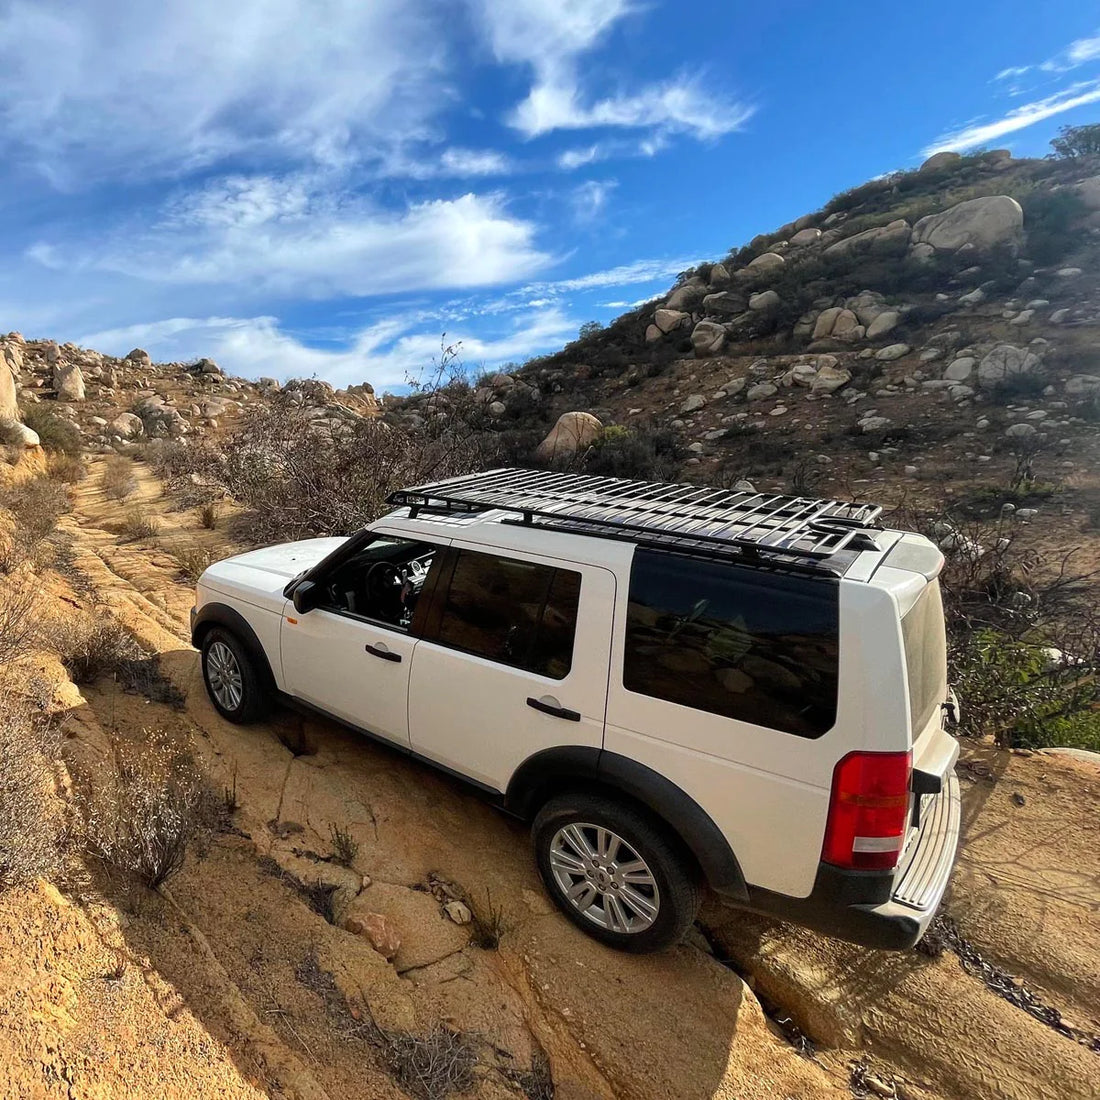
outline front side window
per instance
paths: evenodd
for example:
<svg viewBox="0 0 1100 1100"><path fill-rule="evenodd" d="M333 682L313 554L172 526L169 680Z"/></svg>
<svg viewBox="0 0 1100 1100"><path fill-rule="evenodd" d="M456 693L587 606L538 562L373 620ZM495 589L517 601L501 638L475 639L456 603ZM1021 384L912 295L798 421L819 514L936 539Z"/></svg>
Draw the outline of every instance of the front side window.
<svg viewBox="0 0 1100 1100"><path fill-rule="evenodd" d="M329 610L371 620L401 630L409 629L430 570L437 556L437 547L431 544L379 535L329 572L322 582L325 594L321 606Z"/></svg>
<svg viewBox="0 0 1100 1100"><path fill-rule="evenodd" d="M838 588L835 582L774 574L733 565L637 549L632 566L622 683L628 690L756 725L808 737L820 736L835 724L837 700L839 611Z"/></svg>
<svg viewBox="0 0 1100 1100"><path fill-rule="evenodd" d="M565 678L571 667L581 576L574 571L461 549L457 554L435 641L447 646L555 679Z"/></svg>

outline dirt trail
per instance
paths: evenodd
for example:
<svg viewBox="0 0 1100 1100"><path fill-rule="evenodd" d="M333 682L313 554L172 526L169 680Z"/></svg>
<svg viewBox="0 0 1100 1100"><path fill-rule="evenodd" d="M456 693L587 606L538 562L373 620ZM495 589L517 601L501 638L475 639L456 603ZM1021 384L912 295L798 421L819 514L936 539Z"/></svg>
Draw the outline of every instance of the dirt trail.
<svg viewBox="0 0 1100 1100"><path fill-rule="evenodd" d="M709 956L702 940L656 957L633 958L604 950L556 915L536 878L525 830L440 775L327 722L278 711L270 724L242 729L223 722L205 699L195 654L186 643L192 589L178 580L173 550L203 540L229 554L221 532L202 532L194 512L171 512L157 482L140 467L138 491L121 504L104 496L96 466L76 490L74 514L66 521L75 565L91 587L84 601L104 603L144 645L160 653L164 671L187 697L182 711L122 693L110 682L84 691L85 705L69 714L74 754L95 756L112 737L133 737L154 723L196 743L221 785L237 787L239 835L221 838L205 859L192 861L168 889L176 908L160 898L148 900L126 930L127 939L179 992L186 1005L247 1062L267 1067L271 1094L327 1095L335 1099L400 1095L377 1051L361 1039L347 1006L363 1005L384 1029L424 1034L441 1023L471 1038L482 1066L478 1096L537 1095L538 1066L548 1059L558 1097L805 1098L848 1094L846 1068L802 1059L778 1034L741 978ZM348 879L341 905L383 913L400 931L403 944L390 964L361 937L326 922L292 889L286 872L303 881ZM472 947L468 929L451 923L426 887L431 874L459 887L475 904L503 908L506 929L499 951ZM161 517L154 544L119 544L118 532L126 512L136 505ZM331 864L332 829L347 830L359 845L350 873ZM278 1049L256 1031L257 1024L278 1036ZM332 974L340 995L325 987L324 973Z"/></svg>
<svg viewBox="0 0 1100 1100"><path fill-rule="evenodd" d="M153 897L126 922L125 941L177 995L188 1013L269 1096L346 1098L402 1095L376 1047L363 1041L356 1005L394 1031L425 1033L441 1023L473 1038L481 1067L478 1096L538 1095L539 1065L548 1058L558 1098L803 1098L850 1094L851 1063L865 1057L890 1096L917 1098L1100 1096L1100 1057L994 994L950 953L937 960L864 951L711 904L704 913L710 934L656 957L634 958L603 950L556 914L537 881L525 831L440 775L326 722L279 711L268 725L243 729L223 722L208 704L186 636L192 589L179 581L172 550L200 542L231 554L221 531L203 531L194 512L171 512L158 483L139 467L139 489L122 505L103 496L95 463L67 522L75 564L91 586L83 601L105 603L142 643L161 654L163 670L186 695L185 709L175 710L100 684L68 716L75 757L105 751L111 737L132 737L155 723L195 742L221 784L237 788L237 835L222 837L206 859L190 861L164 898ZM1055 759L995 756L977 762L967 793L968 847L952 907L962 931L992 960L1028 980L1080 1027L1095 1031L1100 869L1095 841L1100 773ZM287 872L306 882L321 876L344 885L341 905L383 913L402 933L402 947L390 964L363 939L326 922L289 884ZM505 911L506 929L499 951L478 950L425 888L432 874ZM821 1046L816 1060L802 1059L780 1035L738 973L711 956L716 946L767 1000ZM117 530L135 501L162 517L155 544L119 544ZM333 828L347 830L359 845L350 873L332 865ZM1057 830L1045 818L1062 813Z"/></svg>

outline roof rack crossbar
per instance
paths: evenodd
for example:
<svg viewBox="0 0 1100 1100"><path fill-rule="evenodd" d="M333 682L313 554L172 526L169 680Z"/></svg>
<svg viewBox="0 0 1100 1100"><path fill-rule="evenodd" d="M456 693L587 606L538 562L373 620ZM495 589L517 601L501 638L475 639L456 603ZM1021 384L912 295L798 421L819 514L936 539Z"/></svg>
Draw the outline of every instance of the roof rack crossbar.
<svg viewBox="0 0 1100 1100"><path fill-rule="evenodd" d="M519 517L511 522L620 538L640 543L656 540L669 547L705 547L737 553L821 561L847 546L866 547L881 511L878 506L688 485L556 472L504 468L397 491L388 497L390 504L410 506L412 517L422 511L463 512L501 510Z"/></svg>

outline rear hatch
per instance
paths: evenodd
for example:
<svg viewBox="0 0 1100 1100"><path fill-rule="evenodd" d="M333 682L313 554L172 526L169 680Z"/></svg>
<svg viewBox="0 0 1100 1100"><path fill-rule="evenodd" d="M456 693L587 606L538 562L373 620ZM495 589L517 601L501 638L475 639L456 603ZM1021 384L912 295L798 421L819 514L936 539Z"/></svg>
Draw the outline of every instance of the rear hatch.
<svg viewBox="0 0 1100 1100"><path fill-rule="evenodd" d="M912 813L909 832L900 863L894 900L919 910L937 905L951 871L958 842L961 814L959 791L953 768L958 755L958 742L945 730L945 713L950 694L947 681L946 635L941 592L937 578L927 580L921 593L902 617L902 634L905 653L913 744Z"/></svg>

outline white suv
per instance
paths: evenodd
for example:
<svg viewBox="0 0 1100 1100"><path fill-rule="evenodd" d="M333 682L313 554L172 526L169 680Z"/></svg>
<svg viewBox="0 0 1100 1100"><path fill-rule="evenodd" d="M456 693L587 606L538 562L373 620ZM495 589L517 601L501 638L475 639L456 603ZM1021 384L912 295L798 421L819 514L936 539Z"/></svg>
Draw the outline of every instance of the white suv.
<svg viewBox="0 0 1100 1100"><path fill-rule="evenodd" d="M903 949L919 940L940 902L954 862L960 819L955 740L943 728L956 704L948 689L939 551L921 536L882 529L873 506L526 470L497 470L403 491L389 498L396 510L349 538L319 538L256 551L218 562L199 580L191 630L213 706L231 722L258 719L278 696L318 711L463 778L511 813L533 821L535 856L547 889L568 917L599 940L631 951L650 951L677 941L693 921L704 882L733 902L870 946Z"/></svg>

